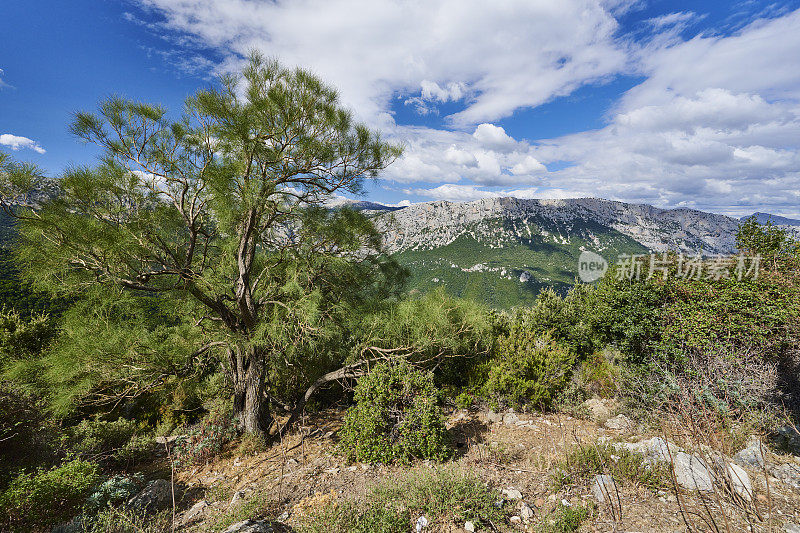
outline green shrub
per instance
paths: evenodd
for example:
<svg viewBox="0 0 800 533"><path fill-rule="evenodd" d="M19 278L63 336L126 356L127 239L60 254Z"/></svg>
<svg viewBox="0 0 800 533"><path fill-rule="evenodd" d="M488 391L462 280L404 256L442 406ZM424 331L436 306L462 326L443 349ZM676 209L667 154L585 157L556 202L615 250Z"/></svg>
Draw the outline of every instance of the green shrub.
<svg viewBox="0 0 800 533"><path fill-rule="evenodd" d="M373 368L371 372L359 380L355 390L355 405L348 410L340 436L340 449L348 458L372 462L408 461L414 458L444 460L452 454L437 396L432 373L416 370L404 361L393 365L382 363Z"/></svg>
<svg viewBox="0 0 800 533"><path fill-rule="evenodd" d="M412 519L424 515L437 531L436 525L441 525L443 530L454 524L462 525L466 521L472 521L477 527L487 527L504 522L508 513L506 508L495 505L501 498L499 494L490 488L475 474L455 465L441 467L417 467L405 472L398 477L384 480L369 490L365 496L357 501L331 502L315 512L310 513L300 530L317 533L364 532L404 533L409 531Z"/></svg>
<svg viewBox="0 0 800 533"><path fill-rule="evenodd" d="M144 477L140 474L135 474L131 476L115 475L97 486L89 496L86 501L86 508L91 511L95 511L124 502L138 493L144 485Z"/></svg>
<svg viewBox="0 0 800 533"><path fill-rule="evenodd" d="M484 388L484 393L494 405L511 405L518 407L528 404L541 408L548 407L557 393L563 389L569 379L575 360L574 354L556 343L547 335L542 336L529 329L520 327L515 329L508 335L498 339L495 356L489 363L487 379Z"/></svg>
<svg viewBox="0 0 800 533"><path fill-rule="evenodd" d="M146 458L153 450L153 440L148 432L143 432L135 421L121 418L113 421L108 421L97 419L87 419L68 429L66 443L68 448L82 457L97 461L108 461L114 463L134 463Z"/></svg>
<svg viewBox="0 0 800 533"><path fill-rule="evenodd" d="M1 529L15 531L33 531L42 529L67 520L77 514L90 491L100 480L97 466L89 462L76 459L49 470L40 470L34 473L23 473L13 479L6 490L0 496L0 507L3 511Z"/></svg>
<svg viewBox="0 0 800 533"><path fill-rule="evenodd" d="M573 484L583 484L589 481L594 475L607 473L618 480L624 480L641 485L653 490L665 487L670 483L670 476L668 467L662 464L649 464L644 462L641 454L622 449L618 450L611 446L598 444L594 445L580 445L567 450L564 459L557 464L551 476L552 483L556 489Z"/></svg>
<svg viewBox="0 0 800 533"><path fill-rule="evenodd" d="M542 517L536 527L537 533L571 533L577 531L581 525L590 515L593 509L591 506L575 505L567 505L559 504L552 512Z"/></svg>
<svg viewBox="0 0 800 533"><path fill-rule="evenodd" d="M0 492L16 472L22 469L31 469L45 464L50 465L56 462L60 451L57 445L58 440L56 424L44 414L44 401L11 383L0 381Z"/></svg>
<svg viewBox="0 0 800 533"><path fill-rule="evenodd" d="M606 398L611 398L616 396L620 385L621 375L620 368L616 366L615 360L620 354L615 350L609 348L596 352L589 356L581 365L579 373L579 381L582 388L588 392Z"/></svg>
<svg viewBox="0 0 800 533"><path fill-rule="evenodd" d="M208 462L220 453L225 445L236 436L236 430L233 419L223 410L209 412L196 426L189 429L186 434L181 436L175 441L174 452L176 466L182 467L195 464L204 464Z"/></svg>

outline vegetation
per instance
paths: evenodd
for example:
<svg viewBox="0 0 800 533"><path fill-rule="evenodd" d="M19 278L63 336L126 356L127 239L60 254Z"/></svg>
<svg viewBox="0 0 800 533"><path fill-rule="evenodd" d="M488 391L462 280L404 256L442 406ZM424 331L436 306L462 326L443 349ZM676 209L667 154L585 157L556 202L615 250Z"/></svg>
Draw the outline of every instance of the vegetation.
<svg viewBox="0 0 800 533"><path fill-rule="evenodd" d="M415 458L445 460L451 453L432 373L416 370L401 360L394 364L380 362L367 375L360 379L355 389L354 404L348 411L340 436L340 448L349 458L369 462L409 461Z"/></svg>
<svg viewBox="0 0 800 533"><path fill-rule="evenodd" d="M335 91L310 74L253 55L245 71L187 99L185 116L173 120L162 108L113 97L101 103L98 114L78 113L72 131L104 151L99 167L69 169L57 181L0 153L0 437L0 530L41 532L76 516L86 531L157 531L172 523L168 516L136 517L123 504L160 465L154 465L155 437L171 436L170 470L203 466L232 449L243 456L268 449L270 436L280 441L304 411L349 405L338 439L338 450L350 461L414 464L404 474L370 488L359 501L331 499L303 522L309 531L406 531L418 515L447 527L469 521L486 529L509 518L495 491L470 470L448 463L455 451L442 406L571 411L591 395L615 399L627 415L660 429L677 422L690 435L723 436L739 444L752 432L769 433L784 416L800 421L800 244L778 227L747 218L736 237L740 251L762 258L753 276L679 278L674 267L667 276L632 281L612 271L594 285L573 285L564 270L588 240L557 247L510 221L492 221L507 239L499 249L483 235L464 236L444 248L452 263L434 263L423 249L387 257L370 219L357 211L326 207L335 193L359 191L364 180L374 177L402 151L351 118L338 102ZM551 474L554 488L585 484L600 472L656 491L669 483L661 465L644 465L638 456L606 446L582 445L569 450ZM574 531L594 513L590 507L559 505L534 526L543 532ZM534 275L529 285L492 286L473 265L500 268L512 258ZM644 252L640 244L588 224L577 230L595 234L608 249L621 253ZM519 453L491 443L488 458L502 467ZM443 283L410 277L402 265L422 264ZM455 297L438 285L464 284Z"/></svg>

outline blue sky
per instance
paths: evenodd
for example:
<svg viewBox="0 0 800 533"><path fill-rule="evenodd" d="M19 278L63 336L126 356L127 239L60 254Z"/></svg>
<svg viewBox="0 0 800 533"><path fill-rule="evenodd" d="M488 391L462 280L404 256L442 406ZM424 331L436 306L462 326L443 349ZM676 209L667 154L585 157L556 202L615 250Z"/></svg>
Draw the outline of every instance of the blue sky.
<svg viewBox="0 0 800 533"><path fill-rule="evenodd" d="M37 163L54 176L70 164L91 164L97 153L67 133L72 112L93 109L100 98L113 94L162 104L178 113L184 98L225 72L235 71L251 48L310 69L340 88L342 99L360 118L406 146L406 152L367 193L370 199L387 203L473 199L490 196L553 197L596 196L668 207L691 207L736 215L760 211L800 217L800 27L800 1L762 2L591 0L481 2L474 0L311 0L266 2L258 0L49 0L5 0L0 8L0 148L20 159Z"/></svg>

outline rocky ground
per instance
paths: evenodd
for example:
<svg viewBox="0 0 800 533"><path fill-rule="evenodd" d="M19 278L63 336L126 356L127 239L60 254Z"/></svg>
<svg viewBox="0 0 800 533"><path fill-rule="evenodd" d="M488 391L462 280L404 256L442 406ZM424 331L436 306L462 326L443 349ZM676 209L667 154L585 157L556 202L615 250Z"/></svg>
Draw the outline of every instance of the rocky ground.
<svg viewBox="0 0 800 533"><path fill-rule="evenodd" d="M482 480L498 490L514 510L507 523L495 525L498 531L536 531L556 506L585 506L594 510L578 531L595 532L763 531L800 533L800 487L800 457L770 452L762 441L752 438L742 450L728 456L701 445L694 449L637 426L622 415L612 417L609 403L591 400L586 406L593 419L578 419L563 415L479 412L460 410L452 412L447 420L457 446L456 465L477 473ZM346 463L335 451L336 432L341 424L343 411L327 411L309 418L298 431L264 452L244 456L233 447L214 463L175 472L176 522L180 531L224 531L228 532L295 531L302 525L304 516L331 501L360 498L377 482L398 476L409 467ZM553 473L564 460L567 451L581 445L609 446L621 453L636 453L646 465L662 465L669 474L662 489L652 489L634 481L593 472L580 482L553 485ZM469 531L475 529L471 523L423 523L420 515L415 527L420 531ZM162 493L162 504L171 507L171 485L162 483L150 491ZM787 430L785 443L791 450L796 436Z"/></svg>

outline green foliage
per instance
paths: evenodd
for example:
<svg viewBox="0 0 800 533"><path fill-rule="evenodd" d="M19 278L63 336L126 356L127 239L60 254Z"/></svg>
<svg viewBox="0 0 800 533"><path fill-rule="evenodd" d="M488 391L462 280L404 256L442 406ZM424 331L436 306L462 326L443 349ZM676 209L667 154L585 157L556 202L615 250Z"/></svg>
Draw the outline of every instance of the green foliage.
<svg viewBox="0 0 800 533"><path fill-rule="evenodd" d="M501 523L506 515L506 510L495 505L501 499L498 493L490 488L475 473L454 465L433 468L419 467L411 470L398 478L384 483L376 488L373 494L378 501L400 502L407 508L412 510L412 516L424 515L431 519L444 523L453 522L462 524L469 519L479 526L488 526L491 521Z"/></svg>
<svg viewBox="0 0 800 533"><path fill-rule="evenodd" d="M609 474L617 480L635 483L654 491L669 485L671 479L668 466L659 463L653 464L645 463L641 454L622 449L618 450L611 446L603 444L590 444L576 446L566 451L565 456L556 466L551 476L552 483L556 489L575 484L585 484L594 476L600 474Z"/></svg>
<svg viewBox="0 0 800 533"><path fill-rule="evenodd" d="M619 391L621 379L621 370L614 362L622 357L619 352L611 348L598 351L591 355L581 364L578 377L580 384L584 390L591 394L597 395L601 397L614 398Z"/></svg>
<svg viewBox="0 0 800 533"><path fill-rule="evenodd" d="M387 350L396 355L401 351L414 363L424 367L436 367L435 377L439 385L464 386L473 368L487 358L492 344L492 322L490 312L483 306L469 300L454 298L440 290L434 291L419 298L407 298L367 316L357 328L357 333L360 337L352 358L356 359L366 356L381 356L380 350Z"/></svg>
<svg viewBox="0 0 800 533"><path fill-rule="evenodd" d="M45 414L43 402L32 394L11 383L0 381L0 491L4 488L13 474L22 469L29 469L44 464L52 464L57 458L60 451L57 444L58 428Z"/></svg>
<svg viewBox="0 0 800 533"><path fill-rule="evenodd" d="M152 436L134 421L121 418L113 421L107 421L99 419L86 419L74 426L67 428L65 444L68 449L82 457L95 461L103 461L113 464L135 463L147 458L153 450Z"/></svg>
<svg viewBox="0 0 800 533"><path fill-rule="evenodd" d="M153 514L143 515L121 506L109 506L90 516L82 515L78 518L83 533L168 533L172 531L172 517L170 511L164 511Z"/></svg>
<svg viewBox="0 0 800 533"><path fill-rule="evenodd" d="M46 292L36 290L31 282L27 280L21 271L12 249L0 248L0 308L16 311L24 319L45 315L58 318L69 306L69 302L62 298L54 297ZM5 226L8 215L0 211L0 246L14 244L7 241L4 235L4 229L17 235L12 226Z"/></svg>
<svg viewBox="0 0 800 533"><path fill-rule="evenodd" d="M535 529L536 533L571 533L578 531L583 522L590 516L593 510L593 506L573 505L564 505L559 503L555 509L550 513L541 518Z"/></svg>
<svg viewBox="0 0 800 533"><path fill-rule="evenodd" d="M364 498L357 502L331 502L305 520L301 531L316 532L330 531L343 533L352 531L398 533L408 531L413 517L426 516L431 524L438 524L444 528L457 524L461 526L467 519L479 527L490 527L492 523L503 523L508 511L495 505L501 498L497 492L491 489L475 474L454 465L434 468L420 467L409 470L390 480L385 480L369 490Z"/></svg>
<svg viewBox="0 0 800 533"><path fill-rule="evenodd" d="M95 464L81 460L74 460L49 470L40 470L34 473L23 473L14 478L7 489L0 496L0 508L2 512L0 523L3 529L14 531L25 531L40 530L69 519L78 512L90 491L101 479Z"/></svg>
<svg viewBox="0 0 800 533"><path fill-rule="evenodd" d="M144 485L144 478L142 474L137 473L132 476L116 475L99 484L88 497L86 501L86 508L89 512L94 513L107 507L116 505L125 502L138 493Z"/></svg>
<svg viewBox="0 0 800 533"><path fill-rule="evenodd" d="M349 501L340 503L331 502L314 512L305 520L299 531L306 533L408 533L411 519L409 511L405 509L378 505L371 501L359 503Z"/></svg>
<svg viewBox="0 0 800 533"><path fill-rule="evenodd" d="M10 361L17 359L30 360L40 356L41 352L50 344L57 334L57 328L51 319L46 315L35 315L27 319L22 318L18 312L14 310L1 309L0 314L0 371Z"/></svg>
<svg viewBox="0 0 800 533"><path fill-rule="evenodd" d="M531 405L537 408L547 408L560 390L564 387L568 380L575 362L575 356L567 349L559 345L548 336L537 333L523 324L516 324L509 334L498 339L494 358L488 364L488 375L483 389L486 396L496 405L512 405L516 407Z"/></svg>
<svg viewBox="0 0 800 533"><path fill-rule="evenodd" d="M759 254L769 263L776 267L781 261L792 260L795 266L800 258L800 243L791 237L786 230L776 227L770 219L764 224L760 224L756 215L752 215L743 221L740 225L736 235L736 246L741 252L751 255Z"/></svg>
<svg viewBox="0 0 800 533"><path fill-rule="evenodd" d="M400 360L395 364L382 363L377 365L366 375L359 380L355 390L355 405L348 409L343 428L339 433L340 439L339 448L348 458L371 462L409 461L414 458L444 460L452 454L441 411L438 405L437 389L434 384L432 373L416 370L404 361Z"/></svg>
<svg viewBox="0 0 800 533"><path fill-rule="evenodd" d="M175 442L173 450L176 466L181 467L198 464L206 464L220 453L225 445L236 436L236 429L229 413L221 411L212 411L197 424L189 429L185 434L180 436Z"/></svg>

